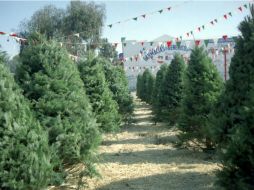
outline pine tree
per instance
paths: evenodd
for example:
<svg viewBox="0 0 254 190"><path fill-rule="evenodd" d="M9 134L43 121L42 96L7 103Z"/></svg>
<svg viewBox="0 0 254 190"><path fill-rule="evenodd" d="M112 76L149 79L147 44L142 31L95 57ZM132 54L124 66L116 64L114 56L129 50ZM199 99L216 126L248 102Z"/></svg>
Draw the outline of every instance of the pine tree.
<svg viewBox="0 0 254 190"><path fill-rule="evenodd" d="M152 99L154 83L154 78L151 72L147 69L146 69L143 74L142 78L141 82L142 80L141 87L142 85L141 92L141 99L146 102L149 103L151 103Z"/></svg>
<svg viewBox="0 0 254 190"><path fill-rule="evenodd" d="M162 96L163 96L162 107L161 107L163 114L163 118L171 124L174 125L178 119L180 104L181 101L183 97L183 83L185 68L185 64L183 59L180 54L175 54L173 59L171 63L168 67L163 81Z"/></svg>
<svg viewBox="0 0 254 190"><path fill-rule="evenodd" d="M60 165L54 170L57 170L61 168L63 164L73 164L79 162L83 162L88 166L92 165L94 152L99 142L99 134L95 118L84 88L83 82L80 77L78 69L71 60L66 50L56 43L52 41L48 42L42 39L39 35L35 34L30 37L28 42L29 44L23 51L21 55L22 62L19 68L16 76L17 80L24 91L24 95L33 102L33 109L37 112L37 117L42 125L49 131L49 141L52 146L55 147L55 151L60 161Z"/></svg>
<svg viewBox="0 0 254 190"><path fill-rule="evenodd" d="M122 67L120 66L114 66L108 61L104 59L100 62L103 66L105 74L106 80L108 83L109 87L113 94L113 99L118 103L119 107L119 111L124 121L129 122L131 119L134 108L133 99L128 88L128 82L124 71Z"/></svg>
<svg viewBox="0 0 254 190"><path fill-rule="evenodd" d="M136 90L136 94L138 98L140 98L141 88L141 83L142 75L140 74L138 74L137 79Z"/></svg>
<svg viewBox="0 0 254 190"><path fill-rule="evenodd" d="M229 72L229 79L226 83L225 90L221 97L218 105L213 114L213 128L212 132L215 142L218 143L219 154L223 165L222 169L219 173L219 183L224 189L231 190L249 190L254 189L254 140L254 76L254 64L253 57L254 41L253 37L254 29L254 9L251 5L251 16L246 17L244 21L240 24L239 29L242 34L236 41L235 54L231 61Z"/></svg>
<svg viewBox="0 0 254 190"><path fill-rule="evenodd" d="M0 153L0 189L5 190L16 190L39 189L45 188L50 181L53 170L50 162L51 160L51 151L48 142L47 133L42 128L30 109L28 101L24 97L19 87L15 82L13 77L4 65L3 61L0 57Z"/></svg>
<svg viewBox="0 0 254 190"><path fill-rule="evenodd" d="M179 128L182 132L180 138L184 141L192 140L196 140L206 145L206 147L210 149L212 145L209 137L207 134L208 123L208 119L209 115L221 92L223 85L222 80L216 68L212 63L210 58L208 58L203 49L197 47L192 50L188 67L186 73L186 78L184 84L184 96L182 102L182 110L179 123Z"/></svg>
<svg viewBox="0 0 254 190"><path fill-rule="evenodd" d="M167 66L168 65L164 64L159 68L161 69L157 72L155 82L152 98L152 103L153 111L155 115L154 120L156 121L154 122L162 121L162 112L163 102L164 98L162 94L163 85L163 81L166 73L167 67Z"/></svg>
<svg viewBox="0 0 254 190"><path fill-rule="evenodd" d="M121 118L118 112L118 106L117 102L113 99L113 95L109 88L105 78L104 72L102 64L102 59L98 58L90 58L86 61L80 61L78 66L82 80L83 80L87 95L88 96L93 108L93 110L99 123L101 124L100 127L103 132L108 132L117 131L119 128Z"/></svg>

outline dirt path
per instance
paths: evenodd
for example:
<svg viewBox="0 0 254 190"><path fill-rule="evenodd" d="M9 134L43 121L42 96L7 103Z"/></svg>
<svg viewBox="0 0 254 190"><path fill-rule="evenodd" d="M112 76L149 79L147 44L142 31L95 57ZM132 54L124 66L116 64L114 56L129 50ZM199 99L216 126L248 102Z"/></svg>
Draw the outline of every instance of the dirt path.
<svg viewBox="0 0 254 190"><path fill-rule="evenodd" d="M123 130L116 135L108 134L103 137L103 143L100 147L99 151L101 156L101 160L97 167L102 177L101 179L96 178L88 181L89 186L89 190L170 190L214 190L213 183L215 179L213 171L218 169L216 162L212 160L205 154L184 149L180 149L174 148L173 144L177 139L175 130L167 128L161 124L156 126L152 121L151 109L148 105L135 99L135 124Z"/></svg>

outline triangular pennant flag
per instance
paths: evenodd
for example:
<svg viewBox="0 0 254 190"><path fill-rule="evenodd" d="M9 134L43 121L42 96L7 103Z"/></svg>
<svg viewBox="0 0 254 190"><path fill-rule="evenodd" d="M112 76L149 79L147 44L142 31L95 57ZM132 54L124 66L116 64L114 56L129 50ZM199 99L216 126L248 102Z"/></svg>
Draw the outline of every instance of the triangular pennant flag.
<svg viewBox="0 0 254 190"><path fill-rule="evenodd" d="M193 31L189 32L193 35Z"/></svg>
<svg viewBox="0 0 254 190"><path fill-rule="evenodd" d="M145 14L141 16L144 18L147 16Z"/></svg>
<svg viewBox="0 0 254 190"><path fill-rule="evenodd" d="M111 24L109 25L107 26L111 28L112 28L112 24Z"/></svg>
<svg viewBox="0 0 254 190"><path fill-rule="evenodd" d="M130 59L131 63L133 60L133 58L131 56Z"/></svg>
<svg viewBox="0 0 254 190"><path fill-rule="evenodd" d="M227 38L227 35L224 35L222 36L224 40L227 40L228 36Z"/></svg>
<svg viewBox="0 0 254 190"><path fill-rule="evenodd" d="M205 39L204 41L206 48L209 42L209 39Z"/></svg>
<svg viewBox="0 0 254 190"><path fill-rule="evenodd" d="M180 48L181 42L182 41L177 41L179 42L176 42L177 47Z"/></svg>
<svg viewBox="0 0 254 190"><path fill-rule="evenodd" d="M10 33L12 34L9 34L9 36L16 37L18 35L14 33Z"/></svg>
<svg viewBox="0 0 254 190"><path fill-rule="evenodd" d="M172 45L172 41L168 41L166 42L168 47L170 47Z"/></svg>
<svg viewBox="0 0 254 190"><path fill-rule="evenodd" d="M171 9L171 7L166 8L168 9L169 12Z"/></svg>
<svg viewBox="0 0 254 190"><path fill-rule="evenodd" d="M237 8L242 12L242 7Z"/></svg>
<svg viewBox="0 0 254 190"><path fill-rule="evenodd" d="M138 60L138 56L135 56L135 60L137 61Z"/></svg>
<svg viewBox="0 0 254 190"><path fill-rule="evenodd" d="M232 13L230 12L227 14L230 15L232 18Z"/></svg>
<svg viewBox="0 0 254 190"><path fill-rule="evenodd" d="M150 46L154 45L153 44L153 42L150 42Z"/></svg>
<svg viewBox="0 0 254 190"><path fill-rule="evenodd" d="M225 13L224 18L227 19L227 15Z"/></svg>
<svg viewBox="0 0 254 190"><path fill-rule="evenodd" d="M118 44L119 43L114 43L114 47L116 48Z"/></svg>
<svg viewBox="0 0 254 190"><path fill-rule="evenodd" d="M203 31L205 28L205 26L203 24L202 27Z"/></svg>
<svg viewBox="0 0 254 190"><path fill-rule="evenodd" d="M1 35L7 34L4 32L0 32L0 36Z"/></svg>
<svg viewBox="0 0 254 190"><path fill-rule="evenodd" d="M181 41L182 40L182 36L180 36Z"/></svg>
<svg viewBox="0 0 254 190"><path fill-rule="evenodd" d="M213 20L217 23L219 21L216 19Z"/></svg>
<svg viewBox="0 0 254 190"><path fill-rule="evenodd" d="M199 45L201 41L202 40L195 40L195 45L198 46L199 46Z"/></svg>
<svg viewBox="0 0 254 190"><path fill-rule="evenodd" d="M160 14L164 11L162 9L158 11Z"/></svg>
<svg viewBox="0 0 254 190"><path fill-rule="evenodd" d="M186 33L188 37L189 37L189 33Z"/></svg>
<svg viewBox="0 0 254 190"><path fill-rule="evenodd" d="M177 36L176 41L177 43L179 40Z"/></svg>
<svg viewBox="0 0 254 190"><path fill-rule="evenodd" d="M136 21L137 21L138 18L136 17L134 18L132 19Z"/></svg>
<svg viewBox="0 0 254 190"><path fill-rule="evenodd" d="M126 47L127 43L123 43L124 47Z"/></svg>
<svg viewBox="0 0 254 190"><path fill-rule="evenodd" d="M199 26L198 29L199 33L201 29Z"/></svg>
<svg viewBox="0 0 254 190"><path fill-rule="evenodd" d="M209 22L213 25L214 25L214 22L213 21Z"/></svg>
<svg viewBox="0 0 254 190"><path fill-rule="evenodd" d="M144 44L144 42L141 42L142 47Z"/></svg>
<svg viewBox="0 0 254 190"><path fill-rule="evenodd" d="M246 4L244 5L243 6L247 9L248 8L247 4Z"/></svg>

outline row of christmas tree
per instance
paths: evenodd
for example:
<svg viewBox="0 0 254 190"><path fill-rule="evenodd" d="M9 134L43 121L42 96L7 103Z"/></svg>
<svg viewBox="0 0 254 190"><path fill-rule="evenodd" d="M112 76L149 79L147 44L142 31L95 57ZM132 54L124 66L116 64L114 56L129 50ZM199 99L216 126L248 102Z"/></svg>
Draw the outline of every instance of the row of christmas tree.
<svg viewBox="0 0 254 190"><path fill-rule="evenodd" d="M197 146L205 151L215 150L223 167L218 173L218 182L221 188L229 190L247 190L254 189L254 94L254 63L253 59L254 51L254 10L252 5L251 10L251 16L248 17L240 24L239 29L242 34L236 42L236 51L231 63L229 73L230 79L224 84L212 62L202 48L196 47L192 51L188 65L187 67L181 57L176 54L170 65L162 65L157 74L155 79L147 69L143 74L138 76L137 89L137 95L143 100L152 104L155 115L155 121L164 121L169 122L171 126L176 126L180 132L179 138L181 141L181 145L190 146Z"/></svg>
<svg viewBox="0 0 254 190"><path fill-rule="evenodd" d="M113 65L105 59L101 58L94 58L91 54L75 65L68 55L67 51L54 41L48 41L38 34L32 34L28 40L28 45L21 50L20 56L20 63L17 68L14 77L5 65L6 59L3 53L1 53L0 66L0 155L0 188L6 190L12 190L43 189L47 186L62 183L67 175L65 171L66 167L78 163L83 163L85 169L80 177L95 174L94 163L96 159L96 149L100 142L101 133L108 132L117 131L123 121L127 121L131 116L133 109L132 98L128 90L127 83L123 69Z"/></svg>

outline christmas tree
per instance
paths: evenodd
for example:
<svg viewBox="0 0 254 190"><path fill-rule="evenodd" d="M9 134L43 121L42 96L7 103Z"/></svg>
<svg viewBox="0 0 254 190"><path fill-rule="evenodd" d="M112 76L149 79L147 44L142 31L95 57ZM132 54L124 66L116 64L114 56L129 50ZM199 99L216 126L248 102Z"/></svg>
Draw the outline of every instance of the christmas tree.
<svg viewBox="0 0 254 190"><path fill-rule="evenodd" d="M90 58L86 61L80 61L78 66L82 80L83 80L87 95L88 96L93 108L93 110L99 123L101 124L100 127L104 132L110 132L119 130L120 120L120 116L118 112L118 106L117 102L113 99L113 95L109 88L109 87L106 81L102 64L103 60L99 58Z"/></svg>
<svg viewBox="0 0 254 190"><path fill-rule="evenodd" d="M108 83L109 87L113 94L113 99L118 103L119 107L119 111L124 121L129 122L131 119L134 108L133 101L133 99L128 88L128 82L124 71L122 67L123 66L114 66L108 61L104 59L100 61L103 66L105 75L107 83Z"/></svg>
<svg viewBox="0 0 254 190"><path fill-rule="evenodd" d="M236 41L235 54L231 61L229 72L229 80L226 82L225 91L221 97L218 105L213 114L213 127L212 134L216 143L218 143L218 148L223 166L222 170L219 173L219 184L225 189L229 190L233 189L246 190L254 189L254 141L254 76L254 66L253 55L254 41L253 37L254 29L254 9L251 5L251 16L246 17L244 21L240 24L239 29L242 34Z"/></svg>
<svg viewBox="0 0 254 190"><path fill-rule="evenodd" d="M141 91L140 98L144 101L148 103L152 103L152 99L154 84L155 79L154 78L151 72L147 69L146 69L143 74L142 76L141 85Z"/></svg>
<svg viewBox="0 0 254 190"><path fill-rule="evenodd" d="M48 137L46 131L42 129L39 123L35 118L34 114L30 109L29 102L24 97L19 87L15 82L13 77L4 65L2 57L0 59L0 150L1 154L0 159L0 188L4 190L16 190L39 189L45 188L50 181L53 170L51 164L51 151L48 145Z"/></svg>
<svg viewBox="0 0 254 190"><path fill-rule="evenodd" d="M152 98L152 103L153 111L155 115L154 120L155 122L162 121L162 110L164 98L162 94L163 85L163 81L167 70L167 66L168 65L164 64L159 68L161 69L157 72L155 82Z"/></svg>
<svg viewBox="0 0 254 190"><path fill-rule="evenodd" d="M186 78L184 82L184 94L182 102L182 109L179 124L179 128L182 132L180 137L184 142L188 142L190 140L197 141L206 145L206 147L210 149L212 146L211 141L207 134L208 123L208 119L209 115L221 92L223 85L222 80L216 68L212 63L211 59L207 57L206 53L204 52L203 48L195 47L192 51L186 73Z"/></svg>
<svg viewBox="0 0 254 190"><path fill-rule="evenodd" d="M80 77L79 72L76 66L71 60L66 50L57 43L52 41L45 41L40 35L34 34L28 39L28 46L25 47L21 54L21 58L22 62L17 71L17 80L24 91L24 95L33 103L33 109L37 112L37 117L41 123L49 133L49 142L55 149L57 155L60 160L60 165L54 170L59 170L63 164L73 164L79 162L84 162L87 166L94 161L93 160L94 151L99 142L99 133L94 114L92 113L92 109L85 91L84 88L83 82Z"/></svg>
<svg viewBox="0 0 254 190"><path fill-rule="evenodd" d="M141 83L142 75L140 74L138 74L137 79L136 89L136 93L137 97L139 97L140 99L141 87Z"/></svg>
<svg viewBox="0 0 254 190"><path fill-rule="evenodd" d="M178 119L180 104L181 101L183 97L183 84L185 68L185 64L183 59L180 54L175 54L173 59L166 72L163 82L162 95L163 99L161 104L162 106L161 107L164 117L163 117L165 120L170 122L170 124L174 125Z"/></svg>

